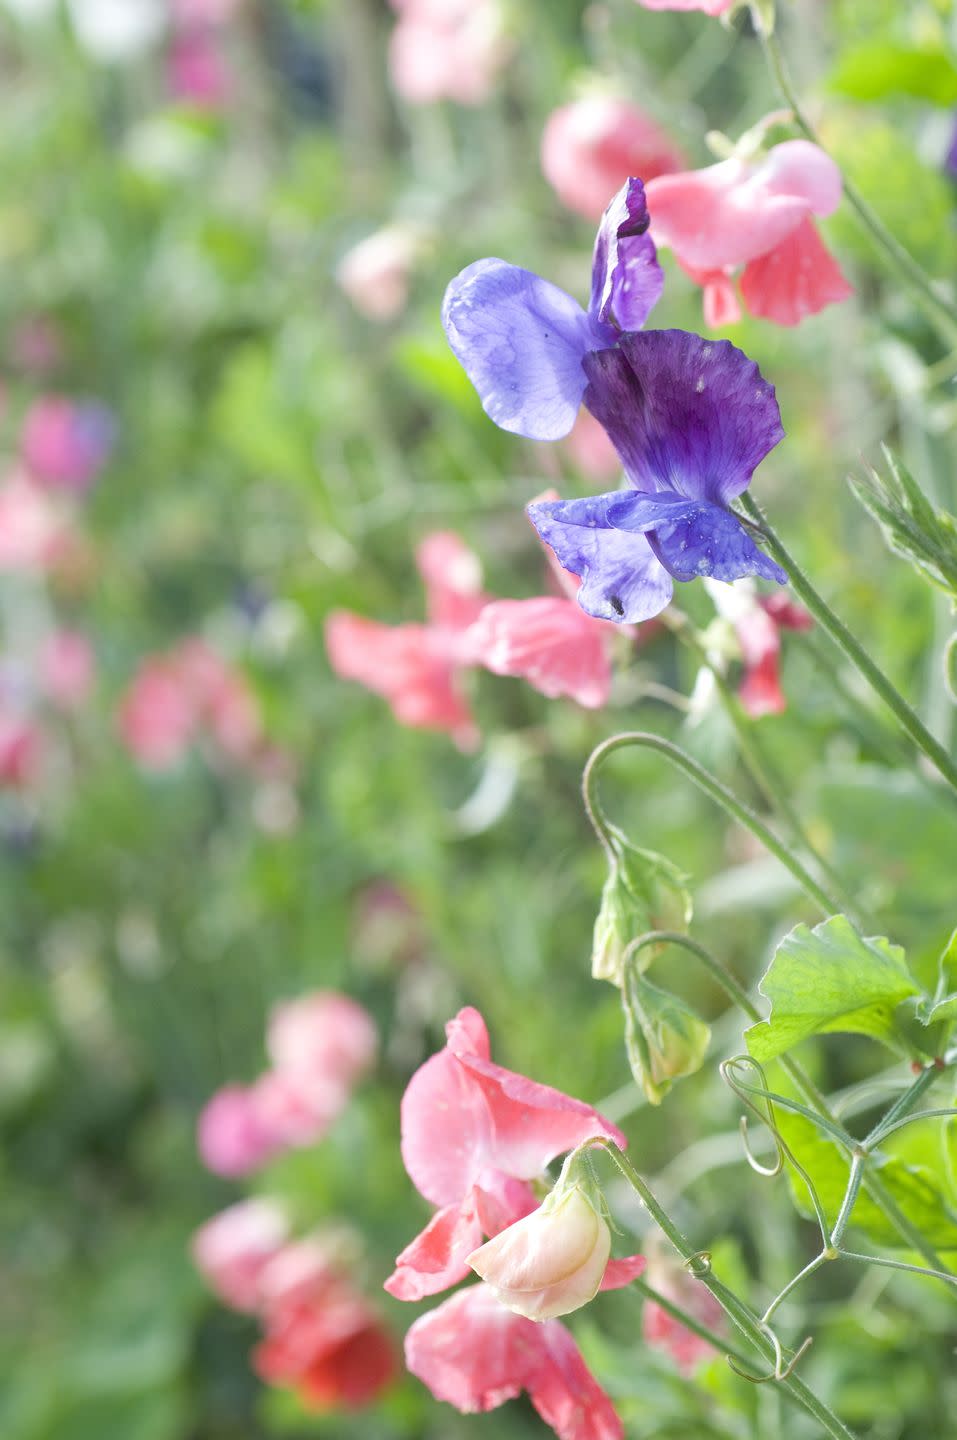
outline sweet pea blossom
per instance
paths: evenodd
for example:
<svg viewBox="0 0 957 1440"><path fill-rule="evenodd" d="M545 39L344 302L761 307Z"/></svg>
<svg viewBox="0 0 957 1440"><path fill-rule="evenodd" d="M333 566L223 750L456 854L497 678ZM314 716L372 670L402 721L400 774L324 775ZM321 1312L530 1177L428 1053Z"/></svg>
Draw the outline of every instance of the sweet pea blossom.
<svg viewBox="0 0 957 1440"><path fill-rule="evenodd" d="M780 672L781 630L808 630L813 627L813 619L807 611L783 595L758 596L752 583L742 580L729 587L705 582L721 618L733 627L737 648L744 667L744 673L738 689L738 696L743 708L752 718L781 713L788 707L781 685Z"/></svg>
<svg viewBox="0 0 957 1440"><path fill-rule="evenodd" d="M408 300L411 272L421 246L420 234L410 225L393 224L376 231L355 244L340 261L335 273L338 284L358 311L372 321L386 322L395 318L404 310Z"/></svg>
<svg viewBox="0 0 957 1440"><path fill-rule="evenodd" d="M830 215L840 204L842 184L839 168L823 150L807 140L796 139L773 146L761 160L736 155L701 170L664 175L648 182L647 195L656 244L671 248L684 269L703 287L706 323L717 328L741 318L733 277L742 266L739 294L750 314L790 327L828 305L847 298L853 291L821 240L812 217Z"/></svg>
<svg viewBox="0 0 957 1440"><path fill-rule="evenodd" d="M600 219L610 195L615 194L631 175L640 175L647 180L681 168L684 160L679 149L643 110L623 99L608 95L591 95L561 106L550 114L542 136L541 157L542 172L562 203L569 209L592 221Z"/></svg>
<svg viewBox="0 0 957 1440"><path fill-rule="evenodd" d="M624 1148L624 1136L594 1109L549 1087L536 1083L491 1062L488 1032L479 1011L467 1006L446 1026L447 1046L419 1067L409 1082L401 1106L401 1148L406 1170L419 1192L439 1208L424 1231L401 1252L385 1288L398 1299L416 1300L450 1287L468 1274L468 1258L486 1235L493 1237L538 1208L530 1181L542 1175L551 1160L592 1138L604 1136ZM629 1283L614 1270L612 1283Z"/></svg>
<svg viewBox="0 0 957 1440"><path fill-rule="evenodd" d="M194 1262L210 1287L225 1304L238 1311L255 1313L262 1299L261 1278L267 1266L280 1253L288 1238L288 1220L281 1206L266 1197L256 1197L230 1206L203 1224L194 1234L191 1245Z"/></svg>
<svg viewBox="0 0 957 1440"><path fill-rule="evenodd" d="M115 440L115 422L110 410L97 402L77 402L61 396L49 395L40 398L29 408L24 421L20 442L22 459L32 478L40 485L53 489L81 492L88 488L108 460Z"/></svg>
<svg viewBox="0 0 957 1440"><path fill-rule="evenodd" d="M54 567L69 545L70 537L68 522L52 498L40 489L19 469L0 480L0 572L41 573Z"/></svg>
<svg viewBox="0 0 957 1440"><path fill-rule="evenodd" d="M663 1255L659 1247L652 1243L648 1257L647 1282L656 1292L677 1305L710 1330L723 1335L727 1324L724 1311L709 1290L674 1258ZM682 1374L690 1376L704 1363L714 1358L717 1353L714 1346L690 1330L652 1299L645 1299L642 1310L642 1337L648 1345L669 1354Z"/></svg>
<svg viewBox="0 0 957 1440"><path fill-rule="evenodd" d="M538 1414L562 1440L622 1440L624 1428L609 1399L589 1371L571 1334L560 1321L552 1319L537 1323L506 1309L487 1285L480 1284L462 1290L414 1322L405 1339L406 1367L438 1398L466 1414L492 1410L525 1391Z"/></svg>
<svg viewBox="0 0 957 1440"><path fill-rule="evenodd" d="M374 1061L378 1043L375 1025L366 1010L348 996L330 991L319 991L274 1007L269 1020L266 1043L273 1066L283 1073L340 1091L350 1089L370 1067Z"/></svg>
<svg viewBox="0 0 957 1440"><path fill-rule="evenodd" d="M40 650L38 664L40 686L47 698L60 709L73 710L81 706L88 696L94 683L95 661L92 647L86 635L74 629L58 629L49 636Z"/></svg>
<svg viewBox="0 0 957 1440"><path fill-rule="evenodd" d="M529 271L493 257L473 262L448 284L443 304L443 321L449 343L477 391L486 413L501 428L537 440L561 439L572 429L588 384L587 359L616 344L621 331L639 329L660 297L664 278L648 231L649 217L642 181L632 178L622 188L605 210L596 239L593 257L591 298L586 312L570 295Z"/></svg>
<svg viewBox="0 0 957 1440"><path fill-rule="evenodd" d="M398 17L390 39L389 64L393 86L401 98L412 104L427 104L446 99L468 106L480 105L489 97L498 74L511 52L499 0L392 0Z"/></svg>

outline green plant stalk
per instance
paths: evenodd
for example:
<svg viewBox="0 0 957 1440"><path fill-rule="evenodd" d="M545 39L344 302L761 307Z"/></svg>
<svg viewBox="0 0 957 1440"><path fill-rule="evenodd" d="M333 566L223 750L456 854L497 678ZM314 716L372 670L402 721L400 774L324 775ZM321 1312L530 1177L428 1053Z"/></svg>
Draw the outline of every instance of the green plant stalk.
<svg viewBox="0 0 957 1440"><path fill-rule="evenodd" d="M712 1274L709 1267L663 1209L644 1180L612 1141L597 1140L589 1143L603 1148L626 1178L651 1216L694 1275L710 1292L733 1323L767 1362L774 1364L779 1358L759 1318L739 1297ZM778 1382L789 1396L817 1421L824 1433L836 1440L854 1440L853 1434L832 1410L815 1395L803 1381L793 1374L785 1374Z"/></svg>
<svg viewBox="0 0 957 1440"><path fill-rule="evenodd" d="M766 825L726 787L711 776L700 764L671 742L650 732L625 732L607 739L594 750L584 769L582 783L583 796L586 812L606 853L610 855L609 826L599 803L595 787L598 768L606 757L618 749L633 745L647 747L660 753L693 781L731 816L752 833L789 871L805 892L826 916L840 912L841 907L834 897L827 893Z"/></svg>
<svg viewBox="0 0 957 1440"><path fill-rule="evenodd" d="M844 177L843 186L847 199L878 248L936 324L948 344L953 345L957 336L957 306L938 293L922 267L899 242L850 180ZM797 95L777 39L773 34L767 34L764 26L757 22L756 27L770 72L781 95L792 112L797 126L812 143L823 148L815 130L808 119Z"/></svg>
<svg viewBox="0 0 957 1440"><path fill-rule="evenodd" d="M788 571L791 586L820 625L856 667L871 687L894 714L904 729L952 788L957 793L957 766L948 753L924 725L916 713L848 628L830 608L795 561L752 498L746 494L740 497L740 503L746 515L760 530L771 554Z"/></svg>
<svg viewBox="0 0 957 1440"><path fill-rule="evenodd" d="M734 1358L740 1363L747 1364L750 1357L730 1343L727 1338L710 1329L675 1302L656 1290L643 1279L639 1278L632 1282L632 1288L648 1300L652 1301L688 1330L706 1342L719 1352Z"/></svg>

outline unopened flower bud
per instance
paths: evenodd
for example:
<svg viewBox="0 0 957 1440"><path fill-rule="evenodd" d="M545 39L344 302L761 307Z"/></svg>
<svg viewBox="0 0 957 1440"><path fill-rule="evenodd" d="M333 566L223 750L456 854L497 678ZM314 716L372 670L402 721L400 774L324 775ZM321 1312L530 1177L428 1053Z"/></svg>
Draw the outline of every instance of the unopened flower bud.
<svg viewBox="0 0 957 1440"><path fill-rule="evenodd" d="M629 943L650 930L686 930L691 918L692 905L682 872L663 856L634 847L621 836L612 836L614 855L603 891L601 905L594 929L592 960L592 976L621 986L625 951ZM647 966L654 957L657 948L650 946L641 952L640 963Z"/></svg>
<svg viewBox="0 0 957 1440"><path fill-rule="evenodd" d="M696 1073L701 1066L710 1040L710 1027L677 997L653 985L632 966L621 991L625 1019L627 1052L634 1078L651 1104L658 1105L675 1080Z"/></svg>

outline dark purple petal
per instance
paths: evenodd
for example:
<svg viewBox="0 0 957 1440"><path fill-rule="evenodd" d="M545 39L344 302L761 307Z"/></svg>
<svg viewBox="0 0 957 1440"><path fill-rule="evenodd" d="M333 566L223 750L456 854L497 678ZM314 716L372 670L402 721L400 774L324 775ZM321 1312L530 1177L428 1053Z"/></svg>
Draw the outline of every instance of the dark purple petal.
<svg viewBox="0 0 957 1440"><path fill-rule="evenodd" d="M680 330L624 334L616 347L589 354L584 362L589 381L584 403L606 429L619 452L630 479L640 491L670 490L684 497L724 506L745 489L756 466L784 435L773 386L764 381L756 364L727 340L713 341Z"/></svg>
<svg viewBox="0 0 957 1440"><path fill-rule="evenodd" d="M747 575L754 575L783 584L787 582L787 574L758 548L745 528L733 514L722 507L669 494L650 495L643 493L624 495L619 492L617 501L606 508L607 523L624 532L646 534L655 553L672 576L679 581L688 581L702 575L729 582Z"/></svg>
<svg viewBox="0 0 957 1440"><path fill-rule="evenodd" d="M503 429L532 439L553 440L565 436L575 423L586 381L581 361L596 342L595 326L573 297L528 271L491 257L471 264L449 283L441 312L450 345L477 390L486 414Z"/></svg>
<svg viewBox="0 0 957 1440"><path fill-rule="evenodd" d="M594 247L590 311L600 325L609 326L614 320L621 330L636 330L641 328L663 292L664 278L654 243L648 233L649 217L642 180L631 177L608 206L601 220Z"/></svg>
<svg viewBox="0 0 957 1440"><path fill-rule="evenodd" d="M623 500L622 491L609 494L568 502L535 502L526 509L532 524L566 570L582 579L577 598L582 609L593 617L619 623L637 623L657 615L670 602L673 584L642 535L609 529L608 508Z"/></svg>

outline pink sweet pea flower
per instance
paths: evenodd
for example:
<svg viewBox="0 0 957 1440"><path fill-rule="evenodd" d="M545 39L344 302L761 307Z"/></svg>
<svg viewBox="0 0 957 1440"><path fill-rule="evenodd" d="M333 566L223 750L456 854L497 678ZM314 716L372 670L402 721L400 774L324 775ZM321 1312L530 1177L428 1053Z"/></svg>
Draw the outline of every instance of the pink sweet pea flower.
<svg viewBox="0 0 957 1440"><path fill-rule="evenodd" d="M724 1313L717 1301L705 1287L677 1262L653 1250L649 1258L647 1282L665 1298L678 1305L707 1328L723 1335L726 1325ZM717 1352L713 1346L683 1325L653 1300L645 1299L642 1312L642 1336L650 1346L668 1352L681 1372L689 1377L702 1364L714 1358Z"/></svg>
<svg viewBox="0 0 957 1440"><path fill-rule="evenodd" d="M225 1304L236 1310L255 1313L262 1300L261 1278L268 1265L281 1251L288 1237L288 1221L281 1206L266 1198L252 1198L229 1207L209 1220L195 1232L191 1244L194 1262L210 1287Z"/></svg>
<svg viewBox="0 0 957 1440"><path fill-rule="evenodd" d="M320 991L277 1006L271 1014L267 1034L267 1049L274 1066L280 1073L337 1093L347 1093L374 1062L377 1046L377 1036L374 1023L366 1010L349 996L329 991Z"/></svg>
<svg viewBox="0 0 957 1440"><path fill-rule="evenodd" d="M178 100L212 112L220 110L229 99L232 88L232 80L218 35L212 29L195 29L172 36L166 59L167 81L170 94Z"/></svg>
<svg viewBox="0 0 957 1440"><path fill-rule="evenodd" d="M749 312L789 326L853 292L822 243L811 217L830 215L840 203L842 184L838 167L819 147L805 140L793 140L774 146L759 163L733 157L701 170L661 176L648 184L646 191L655 243L671 247L682 266L705 290L706 321L710 324L732 324L739 314L731 277L742 266L741 296Z"/></svg>
<svg viewBox="0 0 957 1440"><path fill-rule="evenodd" d="M470 659L465 635L485 603L478 561L455 534L440 532L427 537L417 550L417 563L426 586L429 623L387 626L341 610L328 616L324 631L331 668L342 678L353 679L389 701L397 721L410 727L446 730L461 749L475 748L479 736L459 686L459 673Z"/></svg>
<svg viewBox="0 0 957 1440"><path fill-rule="evenodd" d="M542 135L541 160L543 174L564 205L584 218L599 221L611 196L615 195L630 176L641 176L646 183L657 176L679 170L685 162L680 150L640 108L622 99L605 95L595 95L571 102L551 112Z"/></svg>
<svg viewBox="0 0 957 1440"><path fill-rule="evenodd" d="M623 1426L609 1399L588 1370L570 1333L557 1319L536 1323L506 1309L484 1283L463 1290L414 1322L405 1339L406 1367L438 1398L466 1414L492 1410L526 1391L537 1412L562 1440L622 1440Z"/></svg>
<svg viewBox="0 0 957 1440"><path fill-rule="evenodd" d="M714 582L704 581L720 614L733 628L744 669L738 693L743 709L753 718L782 713L788 706L781 685L780 672L781 630L806 630L813 628L813 620L809 613L783 595L766 596L758 595L752 582L741 580L730 586Z"/></svg>
<svg viewBox="0 0 957 1440"><path fill-rule="evenodd" d="M610 645L614 628L585 614L572 600L556 597L541 597L529 599L496 601L487 605L470 633L476 661L497 675L522 676L549 699L567 695L585 708L600 708L608 701L611 685Z"/></svg>
<svg viewBox="0 0 957 1440"><path fill-rule="evenodd" d="M213 1173L229 1178L246 1175L261 1167L276 1151L275 1136L263 1125L262 1108L252 1087L229 1085L218 1090L207 1103L199 1117L197 1132L197 1147L203 1163Z"/></svg>
<svg viewBox="0 0 957 1440"><path fill-rule="evenodd" d="M729 11L742 0L638 0L639 4L648 9L653 10L698 11L713 17L723 15Z"/></svg>
<svg viewBox="0 0 957 1440"><path fill-rule="evenodd" d="M72 629L61 629L51 634L42 647L39 658L39 678L42 689L52 703L63 710L73 710L82 705L89 695L94 681L95 661L91 644L83 633Z"/></svg>
<svg viewBox="0 0 957 1440"><path fill-rule="evenodd" d="M467 1006L446 1026L447 1047L424 1063L411 1078L401 1105L402 1153L407 1172L421 1194L439 1208L429 1225L399 1256L385 1288L398 1299L413 1300L441 1291L468 1274L467 1256L477 1248L484 1235L494 1236L535 1209L537 1202L529 1181L542 1175L550 1161L593 1137L608 1137L624 1148L624 1136L594 1109L547 1086L540 1085L491 1062L487 1029L479 1012Z"/></svg>
<svg viewBox="0 0 957 1440"><path fill-rule="evenodd" d="M425 104L448 99L464 105L479 105L488 98L500 70L511 52L498 0L393 0L399 16L390 40L389 61L392 83L397 93L411 104Z"/></svg>
<svg viewBox="0 0 957 1440"><path fill-rule="evenodd" d="M396 318L407 306L412 269L419 249L419 239L412 227L395 224L382 228L360 241L347 252L339 263L335 273L338 284L359 312L372 321L386 322Z"/></svg>
<svg viewBox="0 0 957 1440"><path fill-rule="evenodd" d="M28 789L38 778L42 767L44 750L44 737L38 726L29 717L12 710L6 710L0 703L0 787L16 790Z"/></svg>
<svg viewBox="0 0 957 1440"><path fill-rule="evenodd" d="M62 554L69 538L67 523L52 501L20 472L15 472L0 483L0 571L35 573L50 569Z"/></svg>
<svg viewBox="0 0 957 1440"><path fill-rule="evenodd" d="M174 767L183 759L194 735L197 719L194 700L183 684L179 670L168 656L149 657L140 667L121 702L118 714L118 726L122 740L135 759L149 771L165 771Z"/></svg>
<svg viewBox="0 0 957 1440"><path fill-rule="evenodd" d="M36 400L27 413L21 435L21 452L24 463L36 483L55 489L83 491L90 485L108 460L115 439L115 421L105 406L90 402L79 403L61 396L49 395Z"/></svg>

